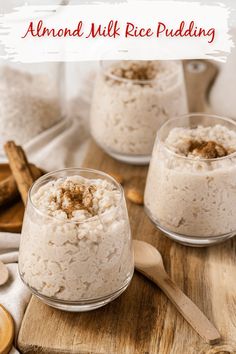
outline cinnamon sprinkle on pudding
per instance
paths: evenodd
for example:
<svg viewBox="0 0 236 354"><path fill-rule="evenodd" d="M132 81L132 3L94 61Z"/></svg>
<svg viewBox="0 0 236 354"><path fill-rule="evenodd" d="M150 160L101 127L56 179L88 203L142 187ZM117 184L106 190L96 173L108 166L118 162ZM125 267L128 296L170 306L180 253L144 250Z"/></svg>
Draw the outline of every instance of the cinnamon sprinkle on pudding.
<svg viewBox="0 0 236 354"><path fill-rule="evenodd" d="M202 159L215 159L227 156L235 152L236 150L235 132L230 130L225 127L221 125L216 125L213 127L207 127L199 126L193 129L191 128L173 128L170 132L165 141L165 145L171 150L180 155L191 158Z"/></svg>
<svg viewBox="0 0 236 354"><path fill-rule="evenodd" d="M174 239L186 238L188 243L195 243L201 244L200 238L208 239L220 237L236 232L236 220L235 216L236 194L236 144L236 128L232 122L232 130L222 123L209 126L186 127L188 121L185 116L171 120L165 124L163 137L160 132L154 149L149 169L145 192L145 207L152 220L158 225L168 231L168 235L175 233ZM189 241L192 237L197 239Z"/></svg>
<svg viewBox="0 0 236 354"><path fill-rule="evenodd" d="M196 140L191 140L189 143L189 151L192 155L197 156L208 159L223 157L228 155L228 151L220 144L213 141L202 141L200 142Z"/></svg>
<svg viewBox="0 0 236 354"><path fill-rule="evenodd" d="M158 74L158 67L156 63L152 61L134 61L128 62L130 61L125 61L118 65L114 65L111 69L111 74L119 78L121 78L129 80L135 80L140 81L153 80Z"/></svg>
<svg viewBox="0 0 236 354"><path fill-rule="evenodd" d="M133 273L133 260L130 230L124 198L121 188L111 179L107 178L86 178L79 175L61 177L50 181L46 180L31 196L33 208L28 207L25 214L25 220L23 226L19 262L21 275L27 285L39 294L67 301L86 301L90 299L98 299L120 291L131 278Z"/></svg>
<svg viewBox="0 0 236 354"><path fill-rule="evenodd" d="M97 143L107 152L111 155L127 162L138 162L146 159L149 161L155 139L157 129L167 120L173 116L184 114L188 112L187 102L182 67L179 62L171 61L166 62L156 61L118 61L110 64L102 64L101 70L96 80L91 108L91 116L90 123L92 135Z"/></svg>
<svg viewBox="0 0 236 354"><path fill-rule="evenodd" d="M116 206L120 198L120 192L111 184L105 180L92 180L77 176L72 176L65 179L62 178L55 181L50 182L44 186L34 195L33 200L34 204L41 210L45 212L49 215L65 219L71 219L75 221L81 221L81 219L91 218L96 215L104 213L108 209Z"/></svg>

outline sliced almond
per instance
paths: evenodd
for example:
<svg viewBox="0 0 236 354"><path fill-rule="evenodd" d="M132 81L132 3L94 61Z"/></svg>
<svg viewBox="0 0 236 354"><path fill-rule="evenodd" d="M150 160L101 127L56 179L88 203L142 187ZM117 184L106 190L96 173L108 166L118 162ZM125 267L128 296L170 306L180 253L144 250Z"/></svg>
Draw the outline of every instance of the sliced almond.
<svg viewBox="0 0 236 354"><path fill-rule="evenodd" d="M127 191L126 196L128 200L135 204L139 205L143 205L144 201L144 197L142 192L136 188L129 188Z"/></svg>

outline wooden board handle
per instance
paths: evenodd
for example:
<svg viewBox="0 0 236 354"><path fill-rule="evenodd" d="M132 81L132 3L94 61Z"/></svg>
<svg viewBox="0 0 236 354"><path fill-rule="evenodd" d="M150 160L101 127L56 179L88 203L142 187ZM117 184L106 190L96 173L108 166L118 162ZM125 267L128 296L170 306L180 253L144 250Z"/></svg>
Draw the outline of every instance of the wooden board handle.
<svg viewBox="0 0 236 354"><path fill-rule="evenodd" d="M220 335L218 331L214 326L196 305L185 295L169 277L167 273L158 266L154 266L147 269L147 273L142 271L145 275L158 285L170 300L176 307L181 314L192 327L207 343L212 344L217 344L220 340Z"/></svg>
<svg viewBox="0 0 236 354"><path fill-rule="evenodd" d="M218 69L216 65L211 62L204 60L186 60L182 63L184 63L185 78L186 82L188 99L189 109L190 112L203 112L209 110L208 98L210 89L211 89L212 85L216 78L218 73Z"/></svg>

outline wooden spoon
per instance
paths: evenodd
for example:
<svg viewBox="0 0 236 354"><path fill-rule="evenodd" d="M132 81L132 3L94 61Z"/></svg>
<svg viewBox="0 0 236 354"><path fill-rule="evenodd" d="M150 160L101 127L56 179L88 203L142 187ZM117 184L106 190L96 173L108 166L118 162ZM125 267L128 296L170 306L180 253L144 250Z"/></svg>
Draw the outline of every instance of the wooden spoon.
<svg viewBox="0 0 236 354"><path fill-rule="evenodd" d="M135 240L133 241L134 249L135 268L159 286L186 320L201 337L209 344L216 344L220 339L220 335L216 328L213 325L194 303L184 294L170 278L166 272L163 263L162 257L158 250L148 243L141 241Z"/></svg>
<svg viewBox="0 0 236 354"><path fill-rule="evenodd" d="M0 261L0 286L5 284L8 281L9 275L8 269L4 263Z"/></svg>
<svg viewBox="0 0 236 354"><path fill-rule="evenodd" d="M1 305L0 306L0 353L3 354L8 354L11 349L14 337L14 324L13 320L11 316L5 308Z"/></svg>

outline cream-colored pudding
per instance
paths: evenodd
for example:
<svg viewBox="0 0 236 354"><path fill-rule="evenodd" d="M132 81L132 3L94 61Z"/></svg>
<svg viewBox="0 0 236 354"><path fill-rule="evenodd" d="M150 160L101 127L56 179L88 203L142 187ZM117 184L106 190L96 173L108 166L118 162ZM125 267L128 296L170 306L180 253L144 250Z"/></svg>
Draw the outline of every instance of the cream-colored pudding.
<svg viewBox="0 0 236 354"><path fill-rule="evenodd" d="M236 132L222 125L218 125L206 127L200 126L194 129L186 127L173 128L163 142L159 141L155 145L148 175L145 193L145 205L149 214L154 222L167 231L186 236L207 237L215 237L228 234L236 231L236 157L234 153L236 149Z"/></svg>
<svg viewBox="0 0 236 354"><path fill-rule="evenodd" d="M126 210L122 204L122 192L108 181L101 179L91 179L78 176L70 176L66 178L60 178L42 185L32 196L32 206L27 208L23 226L19 265L20 273L25 283L40 295L68 301L81 301L91 299L96 299L108 296L118 291L130 281L133 273L133 259L129 224Z"/></svg>
<svg viewBox="0 0 236 354"><path fill-rule="evenodd" d="M4 66L0 67L0 139L1 145L8 140L14 140L19 144L24 144L28 142L37 135L49 128L61 120L61 109L58 97L57 89L55 86L55 82L50 81L47 75L41 74L32 75L32 74Z"/></svg>
<svg viewBox="0 0 236 354"><path fill-rule="evenodd" d="M91 111L91 132L96 141L110 154L120 155L120 160L123 156L146 156L150 157L155 139L157 129L167 120L171 117L188 112L185 88L181 64L177 62L141 61L125 61L115 63L103 69L98 76L96 81Z"/></svg>

